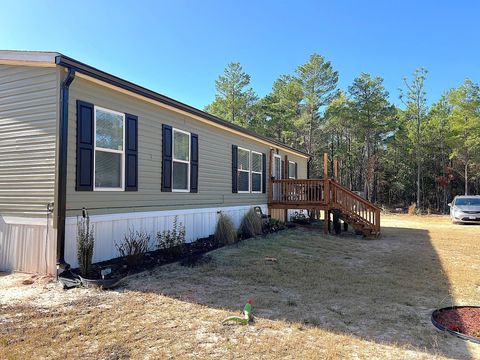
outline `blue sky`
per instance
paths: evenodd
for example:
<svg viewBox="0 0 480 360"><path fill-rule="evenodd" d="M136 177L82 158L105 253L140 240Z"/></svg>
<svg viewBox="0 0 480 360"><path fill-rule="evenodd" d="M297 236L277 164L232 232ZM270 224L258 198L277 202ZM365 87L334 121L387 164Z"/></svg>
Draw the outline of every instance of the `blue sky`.
<svg viewBox="0 0 480 360"><path fill-rule="evenodd" d="M147 1L10 1L2 1L0 16L0 49L54 50L58 51L106 71L202 109L212 100L215 92L214 81L228 62L239 61L251 76L253 89L261 96L268 93L274 80L280 75L292 73L299 64L306 62L311 53L316 52L326 57L340 73L339 87L345 89L360 72L369 72L383 77L392 101L398 103L398 89L402 84L402 78L411 74L415 68L422 66L428 69L427 89L429 102L437 100L444 91L459 84L467 77L476 82L480 82L480 3L473 1L291 1Z"/></svg>

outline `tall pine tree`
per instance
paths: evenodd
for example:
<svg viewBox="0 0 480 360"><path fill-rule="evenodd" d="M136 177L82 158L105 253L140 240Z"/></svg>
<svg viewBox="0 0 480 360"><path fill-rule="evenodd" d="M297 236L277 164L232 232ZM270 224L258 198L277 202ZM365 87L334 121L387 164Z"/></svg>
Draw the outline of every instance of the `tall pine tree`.
<svg viewBox="0 0 480 360"><path fill-rule="evenodd" d="M242 66L237 62L233 62L228 64L222 76L221 74L215 82L216 93L214 101L205 108L205 111L236 124L241 126L248 127L254 122L255 116L255 105L258 98L250 86L250 76L244 72Z"/></svg>

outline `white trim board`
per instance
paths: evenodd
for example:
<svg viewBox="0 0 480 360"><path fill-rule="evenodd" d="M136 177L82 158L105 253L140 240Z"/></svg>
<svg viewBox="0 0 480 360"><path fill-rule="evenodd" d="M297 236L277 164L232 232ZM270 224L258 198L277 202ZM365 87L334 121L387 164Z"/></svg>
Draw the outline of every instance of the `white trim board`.
<svg viewBox="0 0 480 360"><path fill-rule="evenodd" d="M259 206L266 209L268 205L264 204L253 204L251 205L247 205L224 207L195 208L186 209L170 210L139 212L117 213L97 215L90 215L90 220L93 222L110 221L134 219L140 219L148 217L173 216L197 213L205 213L223 211L233 211L243 209L247 207L250 208L255 206ZM77 220L77 216L76 216L66 218L66 224L76 224Z"/></svg>
<svg viewBox="0 0 480 360"><path fill-rule="evenodd" d="M0 222L3 222L7 224L18 225L27 225L42 226L46 226L47 222L46 215L44 217L38 218L27 217L11 216L1 216L0 214ZM49 220L49 226L52 226L53 222L52 217L53 219L53 215L52 215Z"/></svg>

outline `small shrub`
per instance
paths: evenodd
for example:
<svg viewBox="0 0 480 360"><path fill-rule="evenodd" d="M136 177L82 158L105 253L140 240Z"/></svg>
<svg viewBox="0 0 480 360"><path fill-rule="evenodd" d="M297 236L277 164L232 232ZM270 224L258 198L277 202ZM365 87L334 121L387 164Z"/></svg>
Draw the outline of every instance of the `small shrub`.
<svg viewBox="0 0 480 360"><path fill-rule="evenodd" d="M252 207L245 215L242 220L240 227L240 233L244 238L253 237L257 235L262 234L262 220L261 218Z"/></svg>
<svg viewBox="0 0 480 360"><path fill-rule="evenodd" d="M92 224L90 227L90 219L87 212L85 212L86 216L81 218L77 222L77 257L81 276L86 277L90 274L92 262L94 246L94 227Z"/></svg>
<svg viewBox="0 0 480 360"><path fill-rule="evenodd" d="M302 224L308 224L310 223L310 219L304 215L303 211L297 211L291 216L290 220L295 223Z"/></svg>
<svg viewBox="0 0 480 360"><path fill-rule="evenodd" d="M279 231L285 229L285 223L282 221L277 219L271 218L267 220L269 221L267 222L265 222L263 228L263 233L266 234Z"/></svg>
<svg viewBox="0 0 480 360"><path fill-rule="evenodd" d="M150 235L143 231L134 231L129 229L128 233L124 235L124 241L120 244L115 244L116 247L121 257L126 257L128 266L131 267L135 267L139 265L143 259L144 254L149 250Z"/></svg>
<svg viewBox="0 0 480 360"><path fill-rule="evenodd" d="M297 306L297 303L293 300L289 299L288 301L287 299L287 305L292 307Z"/></svg>
<svg viewBox="0 0 480 360"><path fill-rule="evenodd" d="M408 208L408 215L416 215L416 203L412 203Z"/></svg>
<svg viewBox="0 0 480 360"><path fill-rule="evenodd" d="M178 256L183 252L185 243L185 238L186 234L185 227L181 222L178 222L178 218L179 217L175 216L173 224L172 230L165 230L161 232L157 232L157 248L163 250L164 250L172 256Z"/></svg>
<svg viewBox="0 0 480 360"><path fill-rule="evenodd" d="M231 219L225 213L220 213L220 215L216 227L214 235L214 240L216 244L223 244L221 245L232 244L237 242L237 232L233 223Z"/></svg>

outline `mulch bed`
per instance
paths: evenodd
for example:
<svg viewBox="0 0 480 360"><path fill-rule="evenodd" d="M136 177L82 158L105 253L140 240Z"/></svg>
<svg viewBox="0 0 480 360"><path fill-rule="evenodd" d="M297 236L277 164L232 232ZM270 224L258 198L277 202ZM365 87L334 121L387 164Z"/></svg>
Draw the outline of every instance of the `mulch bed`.
<svg viewBox="0 0 480 360"><path fill-rule="evenodd" d="M127 257L120 257L92 264L92 269L89 278L96 279L101 279L101 270L108 268L112 269L109 277L123 277L155 268L155 267L175 262L180 260L184 266L195 266L202 262L203 255L222 246L215 242L212 236L201 239L191 243L188 243L180 247L171 248L167 250L160 250L150 251L144 254L143 258L139 259L136 265L129 264ZM74 269L73 272L78 272L78 269Z"/></svg>
<svg viewBox="0 0 480 360"><path fill-rule="evenodd" d="M468 336L470 340L480 343L480 307L470 306L463 306L459 307L453 307L436 310L432 315L432 323L442 330L446 330L451 333Z"/></svg>
<svg viewBox="0 0 480 360"><path fill-rule="evenodd" d="M92 264L92 268L89 277L91 279L102 279L101 272L103 269L110 268L112 272L105 278L121 278L160 266L179 261L182 266L195 267L210 262L212 258L206 253L224 246L215 241L212 235L206 238L199 239L191 243L187 243L181 246L172 248L150 251L146 253L132 266L127 257L120 257ZM273 233L282 230L286 227L275 227L273 228L264 229L264 236L269 233ZM240 236L239 241L245 240L250 237ZM79 269L71 270L78 275Z"/></svg>

